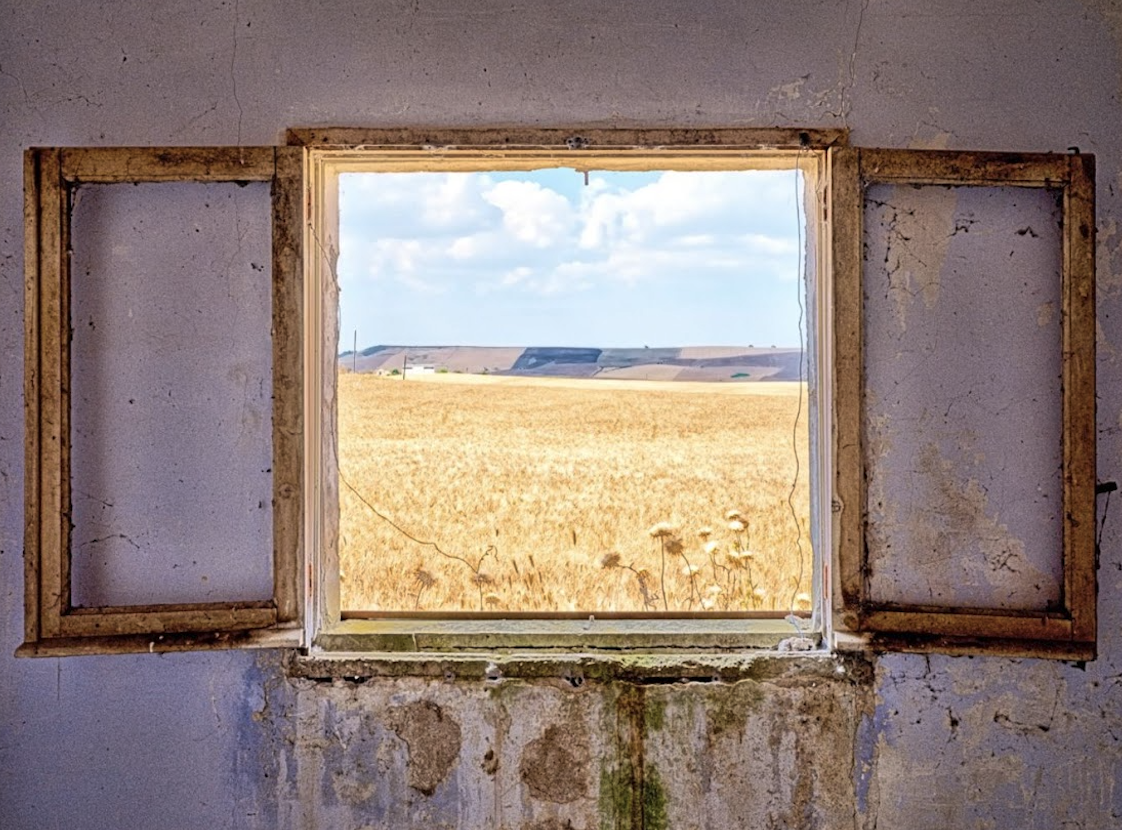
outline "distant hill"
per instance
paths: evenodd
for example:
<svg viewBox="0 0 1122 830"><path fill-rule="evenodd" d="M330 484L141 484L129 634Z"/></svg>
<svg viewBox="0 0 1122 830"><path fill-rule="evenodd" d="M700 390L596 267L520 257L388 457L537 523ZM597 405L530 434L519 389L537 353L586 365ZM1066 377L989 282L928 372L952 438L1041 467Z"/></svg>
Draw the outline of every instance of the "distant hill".
<svg viewBox="0 0 1122 830"><path fill-rule="evenodd" d="M431 367L436 371L522 376L735 382L806 380L806 364L800 349L737 347L625 348L416 346L376 345L355 353L348 351L339 355L339 365L344 371L352 369L361 373L402 371L405 367Z"/></svg>

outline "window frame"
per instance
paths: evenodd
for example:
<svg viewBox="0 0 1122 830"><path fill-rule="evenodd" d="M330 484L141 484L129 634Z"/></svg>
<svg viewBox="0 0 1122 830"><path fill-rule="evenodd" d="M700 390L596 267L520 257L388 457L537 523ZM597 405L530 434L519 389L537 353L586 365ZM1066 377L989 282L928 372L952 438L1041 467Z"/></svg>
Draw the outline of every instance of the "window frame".
<svg viewBox="0 0 1122 830"><path fill-rule="evenodd" d="M331 561L312 543L319 529L305 507L320 476L306 413L320 412L317 358L334 368L334 357L305 348L309 318L323 312L316 282L305 274L305 266L332 269L338 252L322 246L313 232L314 151L379 147L437 154L464 147L486 153L537 148L571 164L577 151L654 149L701 153L707 148L814 152L824 155L820 222L816 230L816 298L824 294L832 310L821 317L815 349L820 385L827 389L811 434L833 468L813 492L825 493L832 515L825 545L815 544L816 613L826 648L1036 656L1078 660L1093 659L1096 647L1095 428L1095 220L1093 155L851 148L846 130L760 129L638 130L313 128L289 130L285 147L32 148L25 153L25 640L16 655L39 656L260 646L308 648L313 654L337 654L337 649L421 651L426 659L526 648L559 654L590 643L637 651L743 651L775 640L765 629L777 621L756 621L756 641L735 618L714 626L669 616L660 623L621 620L597 642L570 628L558 637L523 620L498 625L483 614L468 622L431 620L405 631L399 619L368 626L356 636L330 617L338 608L338 581L322 578ZM77 608L70 607L69 360L69 233L72 190L83 183L269 181L272 189L272 276L274 589L271 601ZM864 187L879 182L929 185L1042 187L1062 190L1062 259L1063 605L1058 611L1005 613L943 606L893 606L870 601L865 490L862 266ZM314 638L336 636L322 651Z"/></svg>
<svg viewBox="0 0 1122 830"><path fill-rule="evenodd" d="M861 646L881 650L953 653L1000 653L1079 660L1094 659L1096 650L1097 561L1095 531L1096 448L1095 403L1095 248L1094 156L1083 154L1018 153L841 148L831 150L832 252L838 317L836 354L838 475L840 526L838 571L834 586L837 632L861 634ZM1062 443L1062 608L1044 611L1006 611L949 606L878 603L869 596L870 563L867 536L864 380L862 272L864 189L878 183L893 184L1045 188L1062 191L1061 345Z"/></svg>
<svg viewBox="0 0 1122 830"><path fill-rule="evenodd" d="M625 649L643 651L775 649L784 639L804 634L820 647L829 640L830 493L832 474L830 293L825 226L827 149L847 142L845 130L755 129L663 130L598 129L426 130L341 128L289 129L287 142L305 149L307 207L305 293L306 498L307 604L305 639L313 653L360 652L445 653L529 648L538 651L585 649ZM339 601L337 528L325 511L338 500L333 433L325 422L334 404L336 357L326 338L335 318L339 168L377 156L382 170L526 169L530 166L587 169L668 169L691 159L694 169L705 169L706 158L753 158L742 169L811 167L804 204L817 206L817 216L807 215L808 232L816 234L813 300L821 322L810 342L820 390L816 418L810 421L812 456L819 455L822 475L812 481L812 510L821 516L813 549L814 623L804 632L780 618L783 613L612 615L515 613L379 614L376 619L342 618Z"/></svg>
<svg viewBox="0 0 1122 830"><path fill-rule="evenodd" d="M302 462L301 290L302 278L302 157L293 147L258 147L181 147L29 148L25 153L25 406L26 410L25 545L25 632L17 656L58 656L95 653L299 645L303 601L297 576L303 565ZM112 606L76 608L71 605L70 366L70 225L74 190L87 183L270 182L272 215L272 289L273 594L270 600Z"/></svg>

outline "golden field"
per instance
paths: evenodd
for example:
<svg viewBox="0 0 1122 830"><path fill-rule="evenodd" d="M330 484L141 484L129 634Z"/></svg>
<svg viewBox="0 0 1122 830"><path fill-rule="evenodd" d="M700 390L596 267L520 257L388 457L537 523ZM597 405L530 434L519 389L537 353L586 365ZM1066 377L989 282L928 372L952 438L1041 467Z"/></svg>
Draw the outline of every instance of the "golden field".
<svg viewBox="0 0 1122 830"><path fill-rule="evenodd" d="M709 383L536 378L441 374L401 379L365 374L339 373L340 544L342 607L354 610L622 611L783 610L808 607L811 561L805 385L793 383ZM797 430L801 467L793 499L799 529L788 502L796 467L792 436ZM801 394L802 419L794 429Z"/></svg>

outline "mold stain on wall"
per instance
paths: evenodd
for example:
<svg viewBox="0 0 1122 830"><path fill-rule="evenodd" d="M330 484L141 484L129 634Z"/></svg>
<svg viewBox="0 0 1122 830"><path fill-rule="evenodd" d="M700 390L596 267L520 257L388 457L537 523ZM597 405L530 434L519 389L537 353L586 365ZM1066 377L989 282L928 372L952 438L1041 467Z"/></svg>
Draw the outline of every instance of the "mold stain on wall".
<svg viewBox="0 0 1122 830"><path fill-rule="evenodd" d="M857 782L850 757L858 726L872 709L871 667L867 662L829 658L778 659L757 677L738 681L644 683L589 679L575 688L565 680L381 678L316 681L293 679L289 705L296 714L295 740L285 755L296 774L278 782L277 800L321 821L368 827L476 827L594 830L662 830L673 827L791 826L822 830L835 827L845 803L853 804Z"/></svg>

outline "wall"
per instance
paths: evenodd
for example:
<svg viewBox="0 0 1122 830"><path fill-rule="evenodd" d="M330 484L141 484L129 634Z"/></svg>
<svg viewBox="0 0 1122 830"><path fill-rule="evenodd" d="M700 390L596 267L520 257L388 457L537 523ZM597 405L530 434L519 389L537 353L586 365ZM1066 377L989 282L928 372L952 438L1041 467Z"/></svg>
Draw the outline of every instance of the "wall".
<svg viewBox="0 0 1122 830"><path fill-rule="evenodd" d="M847 125L856 144L1095 152L1099 161L1099 478L1117 479L1122 439L1122 321L1113 309L1122 288L1122 238L1117 230L1122 183L1122 14L1112 2L788 2L504 3L401 2L280 4L235 0L207 6L157 2L7 4L0 36L0 530L0 827L597 827L707 827L1108 828L1122 817L1122 603L1118 512L1104 517L1100 582L1100 659L1084 665L1028 660L892 655L855 662L774 665L742 683L643 685L555 680L396 680L326 683L287 677L279 653L222 653L16 661L10 656L21 637L23 425L21 151L31 145L275 143L288 125ZM232 581L245 562L268 555L268 527L247 520L233 557L212 567ZM247 401L225 390L224 413L236 418ZM248 304L254 288L231 285L233 304ZM257 371L267 359L264 339L259 353L243 343ZM244 462L262 447L235 449Z"/></svg>

